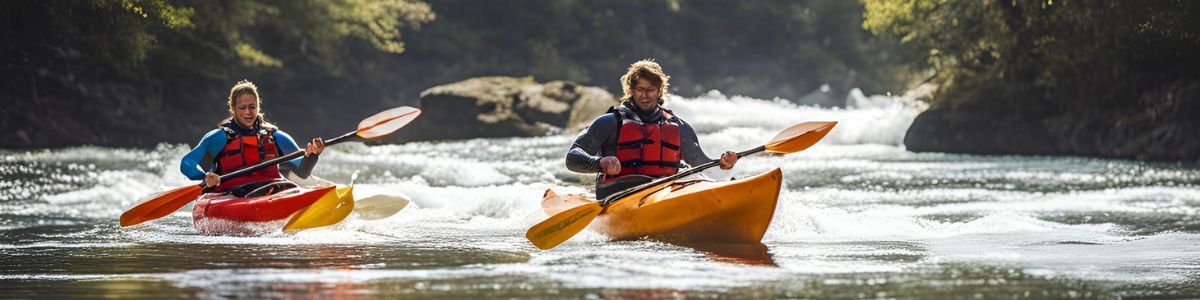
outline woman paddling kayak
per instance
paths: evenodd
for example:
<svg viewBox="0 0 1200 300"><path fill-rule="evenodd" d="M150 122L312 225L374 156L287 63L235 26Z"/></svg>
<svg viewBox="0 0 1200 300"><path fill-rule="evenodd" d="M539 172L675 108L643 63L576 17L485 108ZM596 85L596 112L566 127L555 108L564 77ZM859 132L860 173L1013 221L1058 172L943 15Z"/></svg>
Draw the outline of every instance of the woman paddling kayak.
<svg viewBox="0 0 1200 300"><path fill-rule="evenodd" d="M195 180L203 179L204 183L176 188L150 197L123 213L120 218L121 227L127 227L164 217L194 201L193 220L197 229L204 234L254 234L248 227L270 223L292 217L283 226L283 230L297 230L332 225L344 219L354 207L352 187L296 188L294 184L284 180L276 165L283 163L284 169L306 178L326 145L322 139L313 139L304 151L300 151L291 137L270 124L260 112L261 104L256 85L247 81L240 81L230 90L229 103L230 117L205 136L200 143L181 160L180 172ZM330 145L356 138L371 139L387 135L399 129L417 117L421 110L409 107L397 107L374 115L359 122L356 130L331 139ZM384 216L393 214L404 206L400 201L385 201L396 197L384 197L385 202L369 206L384 209Z"/></svg>
<svg viewBox="0 0 1200 300"><path fill-rule="evenodd" d="M247 80L241 80L232 87L228 99L230 117L218 124L218 128L207 133L196 147L184 156L181 162L180 171L191 180L204 180L206 186L215 187L209 192L228 193L240 197L257 196L296 186L283 179L280 170L289 171L302 178L308 177L325 145L321 138L315 138L306 146L304 157L282 163L278 166L272 166L222 182L220 176L279 156L283 153L291 153L299 149L292 137L269 122L261 111L261 99L255 84Z"/></svg>

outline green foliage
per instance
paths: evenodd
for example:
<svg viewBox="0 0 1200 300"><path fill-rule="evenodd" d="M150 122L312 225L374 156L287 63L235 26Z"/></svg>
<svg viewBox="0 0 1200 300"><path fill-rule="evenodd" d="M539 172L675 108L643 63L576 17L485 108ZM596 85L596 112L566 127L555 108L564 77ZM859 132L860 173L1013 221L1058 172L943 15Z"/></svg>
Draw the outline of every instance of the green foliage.
<svg viewBox="0 0 1200 300"><path fill-rule="evenodd" d="M1200 3L1192 1L1049 1L1042 0L912 1L862 0L866 10L863 27L878 35L894 39L912 49L927 54L925 63L937 71L937 81L943 85L937 105L1003 109L1007 111L1041 109L1049 113L1072 110L1128 108L1140 105L1136 99L1141 93L1174 80L1193 80L1199 77L1200 49Z"/></svg>
<svg viewBox="0 0 1200 300"><path fill-rule="evenodd" d="M196 22L202 30L197 33L201 38L213 40L196 42L215 44L215 50L229 52L238 57L244 66L287 67L288 62L301 59L308 63L319 65L330 71L337 73L342 71L340 63L346 54L347 45L344 41L354 38L366 41L381 51L398 54L404 51L404 44L400 39L401 30L434 20L434 15L428 5L422 2L405 0L379 1L353 0L332 0L328 1L238 1L218 3L199 2L195 4L201 11Z"/></svg>
<svg viewBox="0 0 1200 300"><path fill-rule="evenodd" d="M909 47L887 43L862 28L863 8L858 2L835 0L780 0L737 2L710 0L557 1L377 0L226 0L86 0L82 1L0 1L0 30L7 42L0 44L0 71L12 75L0 80L0 93L22 100L10 105L1 122L30 123L40 112L78 121L78 128L52 128L52 132L70 132L85 136L105 133L101 128L141 129L148 124L171 124L147 130L186 132L175 141L187 141L224 115L223 95L232 83L244 77L260 83L268 116L312 116L313 109L333 102L347 110L327 111L300 124L313 131L332 126L342 115L356 117L390 105L414 105L418 92L431 86L483 75L535 76L539 80L569 80L620 92L618 79L632 61L655 57L674 77L672 92L690 97L716 88L728 94L797 99L829 83L834 90L833 103L854 86L870 92L900 91L914 80L910 67L900 63L917 57ZM135 136L113 134L113 141ZM21 138L28 141L42 134Z"/></svg>
<svg viewBox="0 0 1200 300"><path fill-rule="evenodd" d="M79 32L70 32L68 39L100 34L93 45L80 45L81 48L101 48L106 57L130 66L146 61L154 50L173 55L212 51L219 57L234 58L244 67L286 67L286 63L302 57L308 63L321 64L331 71L339 71L341 58L346 54L347 40L356 39L367 41L380 51L398 54L405 51L400 32L406 28L414 28L435 18L427 3L411 0L369 1L365 0L283 1L188 1L170 2L162 0L94 0L89 3L73 2L48 3L41 8L50 18L60 18L60 27L70 27ZM94 24L65 24L78 17L94 18L116 33L110 34L89 28ZM184 39L173 39L180 36L188 37Z"/></svg>
<svg viewBox="0 0 1200 300"><path fill-rule="evenodd" d="M861 28L862 6L852 1L715 1L710 0L566 1L486 1L440 0L431 2L440 19L411 35L410 55L400 58L408 66L435 72L416 79L438 84L478 75L532 75L540 79L565 79L592 85L601 85L619 93L618 78L632 62L644 58L656 58L674 78L673 92L693 96L715 88L727 93L769 98L778 97L796 99L827 83L840 92L860 86L871 92L900 91L909 82L909 73L896 68L907 53L890 44L886 44Z"/></svg>
<svg viewBox="0 0 1200 300"><path fill-rule="evenodd" d="M140 1L132 0L94 0L95 5L102 7L117 5L129 12L142 17L144 19L148 19L152 16L156 17L157 21L169 28L176 29L192 28L194 25L191 21L195 14L195 10L190 7L178 6L174 6L162 0L144 0Z"/></svg>
<svg viewBox="0 0 1200 300"><path fill-rule="evenodd" d="M249 78L263 84L267 97L278 95L282 100L296 94L330 97L321 92L341 90L313 83L341 77L356 81L372 74L348 74L352 70L362 69L357 56L394 55L405 51L401 33L432 21L435 17L429 5L418 0L300 0L250 1L87 0L83 1L0 1L0 34L6 42L0 44L0 71L8 75L0 80L0 93L17 100L0 113L0 126L19 129L0 134L16 144L48 145L45 141L79 140L106 143L124 141L142 143L162 141L155 137L178 136L174 141L191 140L191 134L184 136L168 132L203 132L224 114L223 93L236 79ZM59 120L43 127L29 127L47 117ZM378 98L352 98L349 103L373 101ZM270 112L291 113L285 104ZM300 88L281 90L289 85Z"/></svg>

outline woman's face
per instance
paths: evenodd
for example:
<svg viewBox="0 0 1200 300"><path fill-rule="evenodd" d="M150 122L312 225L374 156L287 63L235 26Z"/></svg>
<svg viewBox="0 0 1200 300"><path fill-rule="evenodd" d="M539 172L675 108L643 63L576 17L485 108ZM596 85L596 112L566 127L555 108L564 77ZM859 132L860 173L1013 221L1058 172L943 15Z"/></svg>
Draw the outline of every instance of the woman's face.
<svg viewBox="0 0 1200 300"><path fill-rule="evenodd" d="M233 118L237 124L244 128L252 128L259 113L259 109L256 96L249 93L239 95L233 108Z"/></svg>

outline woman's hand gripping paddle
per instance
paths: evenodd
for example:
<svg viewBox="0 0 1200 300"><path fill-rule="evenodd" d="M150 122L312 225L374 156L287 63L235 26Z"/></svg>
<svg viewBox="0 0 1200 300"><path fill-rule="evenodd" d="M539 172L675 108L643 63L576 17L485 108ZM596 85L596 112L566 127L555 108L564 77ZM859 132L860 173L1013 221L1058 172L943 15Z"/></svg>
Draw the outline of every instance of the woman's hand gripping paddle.
<svg viewBox="0 0 1200 300"><path fill-rule="evenodd" d="M529 241L539 248L544 250L552 248L572 237L588 225L599 215L603 207L622 199L643 197L669 185L677 179L694 174L718 165L717 160L688 169L675 175L658 179L651 182L630 188L612 195L600 201L589 201L558 213L535 225L527 231L526 236ZM822 139L838 122L805 122L790 127L777 134L773 139L762 146L738 153L738 158L755 153L765 151L772 153L787 154L801 151L810 147Z"/></svg>

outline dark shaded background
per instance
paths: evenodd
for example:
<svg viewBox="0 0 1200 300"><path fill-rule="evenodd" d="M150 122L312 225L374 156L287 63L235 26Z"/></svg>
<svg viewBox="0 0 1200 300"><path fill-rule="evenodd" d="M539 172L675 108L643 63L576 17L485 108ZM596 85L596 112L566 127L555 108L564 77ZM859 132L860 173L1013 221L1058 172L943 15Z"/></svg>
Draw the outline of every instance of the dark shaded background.
<svg viewBox="0 0 1200 300"><path fill-rule="evenodd" d="M245 77L259 83L268 116L298 138L345 133L366 115L397 105L417 105L419 92L432 86L487 75L533 76L538 81L565 80L603 88L620 95L617 79L630 62L644 58L656 58L673 77L672 92L688 97L711 90L768 99L778 97L805 103L835 104L856 86L868 93L898 93L924 82L937 85L931 109L916 120L905 144L913 151L1081 155L1195 162L1200 145L1192 141L1199 123L1192 120L1200 90L1200 3L1188 1L860 1L711 1L707 0L643 1L247 1L32 1L0 0L0 97L0 148L28 148L91 145L144 147L163 142L193 143L226 115L224 99L231 84ZM834 102L814 101L810 94L824 84L830 85Z"/></svg>

